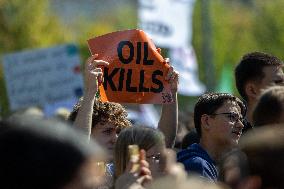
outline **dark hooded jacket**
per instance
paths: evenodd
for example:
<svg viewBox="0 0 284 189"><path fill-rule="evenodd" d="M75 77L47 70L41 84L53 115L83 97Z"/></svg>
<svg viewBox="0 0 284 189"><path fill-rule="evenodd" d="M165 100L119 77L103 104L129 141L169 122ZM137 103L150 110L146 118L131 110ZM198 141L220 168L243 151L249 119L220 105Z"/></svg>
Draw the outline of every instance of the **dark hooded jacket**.
<svg viewBox="0 0 284 189"><path fill-rule="evenodd" d="M188 147L188 148L178 152L177 157L177 161L182 163L188 173L196 173L211 180L216 181L217 181L218 175L217 169L215 163L211 158L207 152L198 144L193 144Z"/></svg>

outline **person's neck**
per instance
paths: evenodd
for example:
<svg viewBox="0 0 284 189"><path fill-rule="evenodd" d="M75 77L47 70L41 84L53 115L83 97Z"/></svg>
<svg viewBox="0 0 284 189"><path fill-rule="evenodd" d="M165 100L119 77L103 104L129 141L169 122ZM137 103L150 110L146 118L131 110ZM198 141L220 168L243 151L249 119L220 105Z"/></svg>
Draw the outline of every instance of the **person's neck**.
<svg viewBox="0 0 284 189"><path fill-rule="evenodd" d="M218 161L224 152L226 149L227 151L227 147L224 146L219 144L215 144L214 142L208 140L202 139L200 139L200 144L201 146L209 155L215 162L219 162Z"/></svg>
<svg viewBox="0 0 284 189"><path fill-rule="evenodd" d="M247 104L247 109L246 118L252 125L253 121L253 113L256 103L252 102L254 101L249 101Z"/></svg>

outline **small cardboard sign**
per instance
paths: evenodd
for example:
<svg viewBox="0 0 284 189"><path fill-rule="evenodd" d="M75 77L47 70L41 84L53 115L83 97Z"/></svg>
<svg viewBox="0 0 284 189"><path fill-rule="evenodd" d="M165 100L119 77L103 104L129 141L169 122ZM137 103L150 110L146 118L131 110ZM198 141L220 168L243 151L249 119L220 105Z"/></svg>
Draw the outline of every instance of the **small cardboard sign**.
<svg viewBox="0 0 284 189"><path fill-rule="evenodd" d="M163 104L172 103L173 101L169 82L164 80L169 68L169 64L165 63L163 57L158 52L154 44L153 43L142 30L127 30L125 31L120 31L93 38L88 40L89 49L93 55L98 54L99 55L97 59L101 59L110 63L108 67L103 67L104 82L99 88L102 101L108 101L124 103L156 104Z"/></svg>

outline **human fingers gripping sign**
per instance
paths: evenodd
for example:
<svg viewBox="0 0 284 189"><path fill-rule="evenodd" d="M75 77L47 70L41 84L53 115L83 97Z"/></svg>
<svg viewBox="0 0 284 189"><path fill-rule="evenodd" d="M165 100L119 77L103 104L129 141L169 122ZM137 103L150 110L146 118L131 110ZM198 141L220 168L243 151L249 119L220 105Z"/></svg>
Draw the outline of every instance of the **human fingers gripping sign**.
<svg viewBox="0 0 284 189"><path fill-rule="evenodd" d="M171 81L174 75L174 69L171 65L168 70L167 74L165 78L165 80L170 81ZM169 62L165 62L168 64L169 64Z"/></svg>
<svg viewBox="0 0 284 189"><path fill-rule="evenodd" d="M177 93L178 89L179 79L179 73L177 71L173 70L170 72L169 70L169 80L168 80L170 84L172 93Z"/></svg>
<svg viewBox="0 0 284 189"><path fill-rule="evenodd" d="M97 60L98 54L95 54L87 59L85 67L85 80L86 92L89 93L94 94L98 91L98 87L103 81L103 74L102 69L103 67L107 67L109 64L108 62L101 60Z"/></svg>
<svg viewBox="0 0 284 189"><path fill-rule="evenodd" d="M128 30L111 33L88 40L89 47L92 54L99 53L98 59L106 61L110 63L108 67L103 67L103 75L104 79L103 84L99 87L100 89L101 101L110 101L124 103L150 103L157 104L172 103L172 101L164 97L167 96L171 96L171 87L169 82L165 80L165 78L169 65L164 63L164 59L160 54L160 50L156 48L153 43L142 30Z"/></svg>
<svg viewBox="0 0 284 189"><path fill-rule="evenodd" d="M161 54L161 48L158 48L156 49L159 54Z"/></svg>
<svg viewBox="0 0 284 189"><path fill-rule="evenodd" d="M172 93L176 93L178 89L179 79L179 73L175 70L173 66L170 66L168 70L167 74L165 78L165 80L169 82L170 84ZM170 60L169 58L165 58L164 61L166 64L170 65Z"/></svg>
<svg viewBox="0 0 284 189"><path fill-rule="evenodd" d="M96 76L98 80L98 84L100 85L103 81L103 73L101 68L96 68L94 69L90 72Z"/></svg>

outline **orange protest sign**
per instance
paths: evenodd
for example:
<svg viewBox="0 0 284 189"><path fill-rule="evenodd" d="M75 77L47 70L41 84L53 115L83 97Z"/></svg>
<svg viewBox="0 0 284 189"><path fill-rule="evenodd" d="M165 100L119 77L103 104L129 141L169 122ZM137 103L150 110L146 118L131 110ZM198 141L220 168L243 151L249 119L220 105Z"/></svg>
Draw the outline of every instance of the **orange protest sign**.
<svg viewBox="0 0 284 189"><path fill-rule="evenodd" d="M164 80L169 69L169 65L165 63L163 57L158 52L154 44L153 43L142 30L127 30L125 31L120 31L104 35L94 38L88 40L89 49L93 55L98 54L98 59L106 61L111 64L107 67L103 67L104 81L103 83L99 88L102 101L108 101L126 103L146 103L160 104L171 103L173 101L169 82Z"/></svg>

